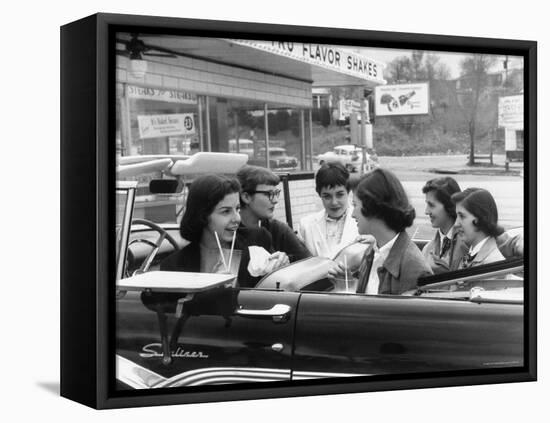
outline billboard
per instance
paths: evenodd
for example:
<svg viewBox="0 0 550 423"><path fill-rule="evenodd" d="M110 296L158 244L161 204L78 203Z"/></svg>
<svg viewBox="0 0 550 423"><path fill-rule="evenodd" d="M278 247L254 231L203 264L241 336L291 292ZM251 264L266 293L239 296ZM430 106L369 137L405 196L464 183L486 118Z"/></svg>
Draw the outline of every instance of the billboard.
<svg viewBox="0 0 550 423"><path fill-rule="evenodd" d="M414 115L429 114L429 83L425 83L401 84L395 85L377 86L375 89L375 116L381 116Z"/></svg>
<svg viewBox="0 0 550 423"><path fill-rule="evenodd" d="M508 129L519 130L523 130L523 95L500 97L498 105L498 126Z"/></svg>

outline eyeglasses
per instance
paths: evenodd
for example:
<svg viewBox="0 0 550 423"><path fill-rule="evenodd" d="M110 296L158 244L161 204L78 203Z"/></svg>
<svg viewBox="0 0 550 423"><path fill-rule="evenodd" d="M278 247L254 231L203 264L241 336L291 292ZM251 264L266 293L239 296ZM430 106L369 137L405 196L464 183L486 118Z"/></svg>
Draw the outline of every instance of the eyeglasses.
<svg viewBox="0 0 550 423"><path fill-rule="evenodd" d="M258 190L254 191L247 191L251 194L260 193L266 195L270 201L272 201L279 198L281 191L280 189L275 189L277 190L267 191Z"/></svg>

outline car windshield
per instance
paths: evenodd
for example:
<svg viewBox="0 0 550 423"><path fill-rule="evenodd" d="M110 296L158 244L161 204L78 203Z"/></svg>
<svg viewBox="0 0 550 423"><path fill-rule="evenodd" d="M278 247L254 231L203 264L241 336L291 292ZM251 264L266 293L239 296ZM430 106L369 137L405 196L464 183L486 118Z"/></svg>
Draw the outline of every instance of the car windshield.
<svg viewBox="0 0 550 423"><path fill-rule="evenodd" d="M128 198L129 194L127 190L123 189L118 189L116 192L116 210L115 214L116 236L116 240L117 262L118 262L121 253L121 249L123 241L123 229L125 221L127 221L128 217L127 214L128 210L128 206L133 206L128 204Z"/></svg>
<svg viewBox="0 0 550 423"><path fill-rule="evenodd" d="M116 251L116 264L117 262L116 279L118 280L122 277L126 260L127 247L131 231L131 221L135 199L135 195L137 183L133 182L118 182L115 194L115 199L116 203L115 210L115 227L116 233L115 237L116 241L115 245Z"/></svg>

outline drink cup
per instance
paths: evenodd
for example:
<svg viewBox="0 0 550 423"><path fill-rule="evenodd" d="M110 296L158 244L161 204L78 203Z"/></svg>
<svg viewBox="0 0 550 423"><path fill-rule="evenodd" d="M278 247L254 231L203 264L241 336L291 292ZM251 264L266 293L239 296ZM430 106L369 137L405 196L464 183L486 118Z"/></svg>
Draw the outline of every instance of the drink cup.
<svg viewBox="0 0 550 423"><path fill-rule="evenodd" d="M334 289L333 287L333 292L340 293L345 293L352 294L356 293L358 283L358 279L352 276L348 270L347 277L347 282L346 280L346 276L347 275L343 274L331 279L333 283Z"/></svg>

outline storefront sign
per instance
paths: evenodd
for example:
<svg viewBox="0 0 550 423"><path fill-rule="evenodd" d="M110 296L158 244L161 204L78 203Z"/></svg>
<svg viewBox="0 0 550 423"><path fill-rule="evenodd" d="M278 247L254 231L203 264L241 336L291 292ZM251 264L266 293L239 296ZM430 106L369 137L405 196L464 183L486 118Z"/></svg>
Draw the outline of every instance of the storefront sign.
<svg viewBox="0 0 550 423"><path fill-rule="evenodd" d="M415 84L405 84L381 86L375 87L375 112L376 116L411 115L429 114L429 87L428 83L417 83Z"/></svg>
<svg viewBox="0 0 550 423"><path fill-rule="evenodd" d="M241 45L246 46L265 51L329 69L381 84L385 83L383 76L383 64L363 56L329 45L310 43L286 42L266 42L250 40L237 40L231 39L230 42Z"/></svg>
<svg viewBox="0 0 550 423"><path fill-rule="evenodd" d="M195 94L174 90L163 90L152 88L141 87L130 85L126 85L126 91L128 98L137 99L141 99L187 104L197 104L197 97Z"/></svg>
<svg viewBox="0 0 550 423"><path fill-rule="evenodd" d="M338 120L343 120L350 117L351 113L359 113L363 110L365 110L365 108L361 101L355 100L347 100L343 99L339 100L338 107Z"/></svg>
<svg viewBox="0 0 550 423"><path fill-rule="evenodd" d="M195 133L195 127L193 114L189 113L184 114L151 115L142 115L137 117L139 129L140 138L151 138L181 135L189 135Z"/></svg>
<svg viewBox="0 0 550 423"><path fill-rule="evenodd" d="M514 96L499 97L498 110L498 126L508 129L523 130L523 118L524 114L523 107L523 95L518 95Z"/></svg>

